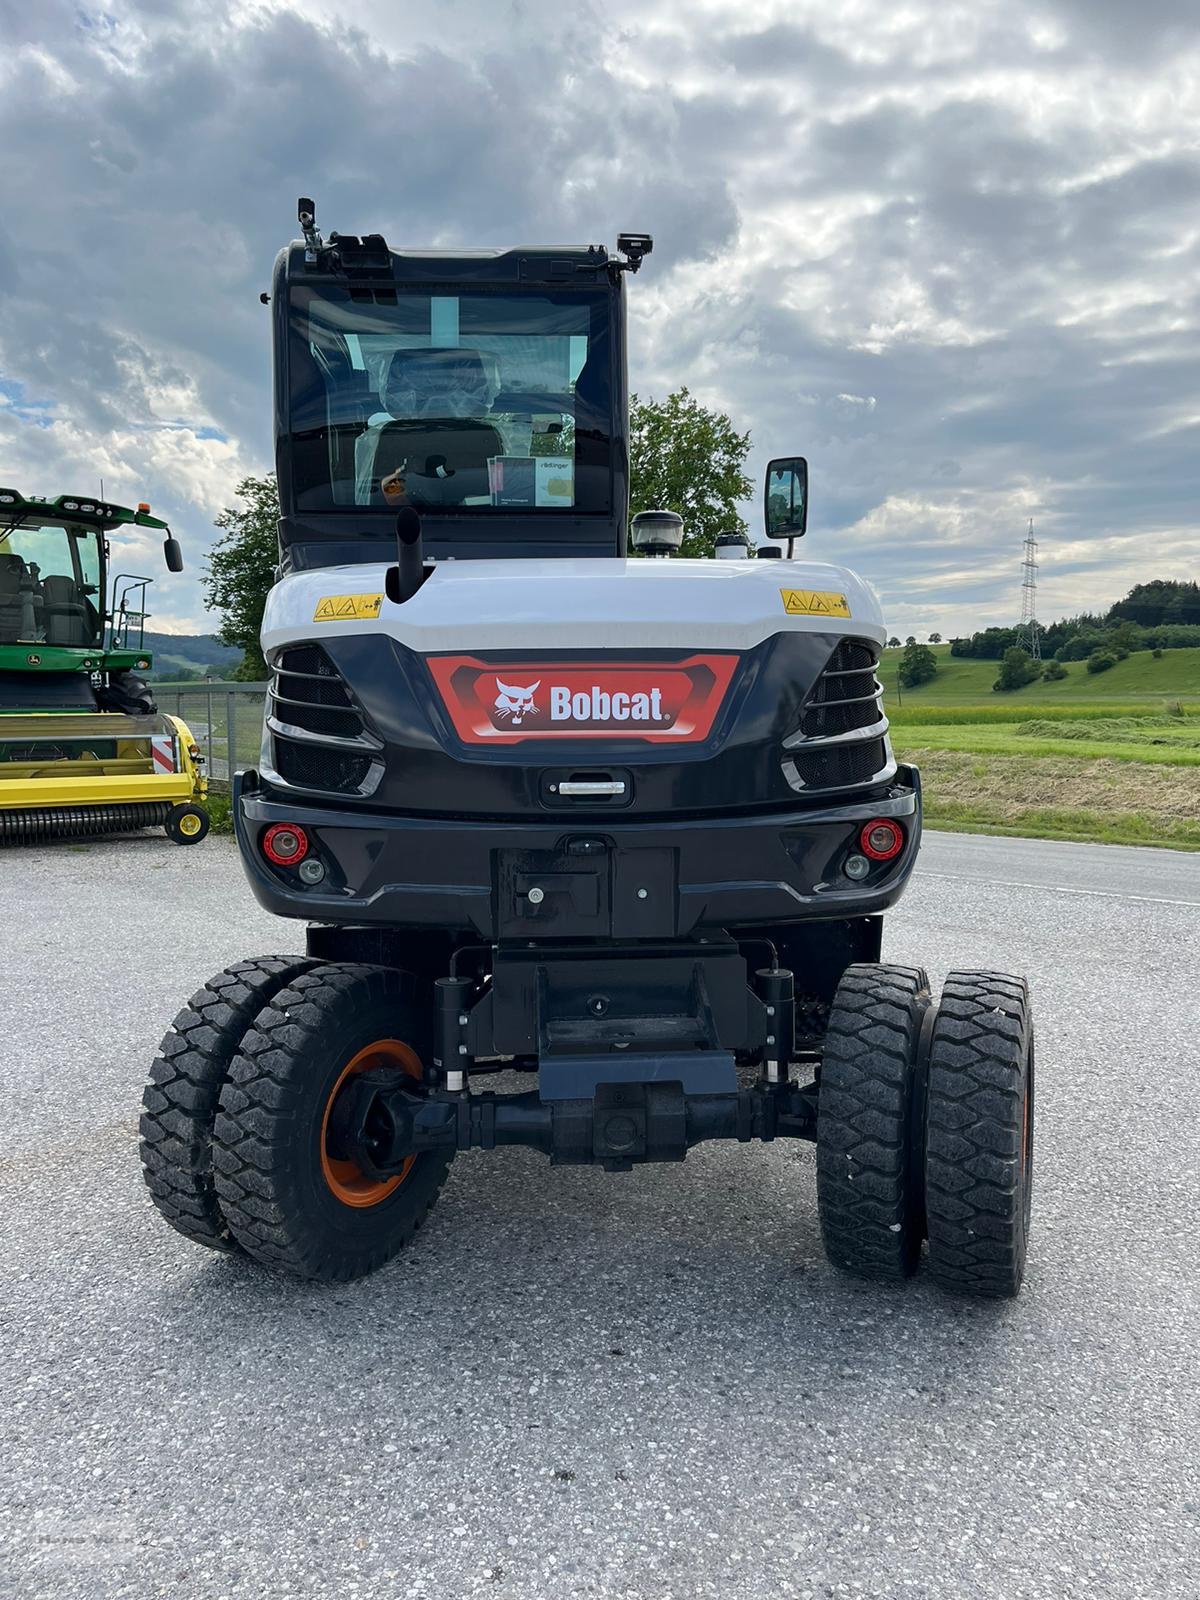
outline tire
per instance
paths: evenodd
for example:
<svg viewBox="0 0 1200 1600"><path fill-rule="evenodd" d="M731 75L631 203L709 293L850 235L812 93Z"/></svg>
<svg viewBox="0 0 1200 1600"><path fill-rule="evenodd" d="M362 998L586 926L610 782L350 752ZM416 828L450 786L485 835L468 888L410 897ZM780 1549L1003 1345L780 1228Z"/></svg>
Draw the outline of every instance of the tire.
<svg viewBox="0 0 1200 1600"><path fill-rule="evenodd" d="M923 1229L920 1132L921 1080L917 1065L923 1027L930 1005L929 985L924 969L874 964L848 967L836 991L825 1037L820 1073L817 1133L817 1197L825 1251L832 1264L853 1277L896 1281L912 1274L918 1266Z"/></svg>
<svg viewBox="0 0 1200 1600"><path fill-rule="evenodd" d="M1034 1038L1028 987L1024 980L997 972L951 972L944 986L931 1040L927 1097L926 1196L929 1271L946 1290L975 1296L1012 1297L1019 1291L1025 1267L1032 1195L1034 1080Z"/></svg>
<svg viewBox="0 0 1200 1600"><path fill-rule="evenodd" d="M174 843L182 845L196 844L206 837L210 829L210 819L206 809L196 803L188 802L174 805L163 825L166 834Z"/></svg>
<svg viewBox="0 0 1200 1600"><path fill-rule="evenodd" d="M263 1009L244 1038L223 1090L214 1130L215 1183L222 1209L237 1243L254 1259L304 1278L348 1282L380 1268L407 1244L428 1214L447 1175L453 1153L427 1152L412 1158L399 1175L380 1184L346 1162L330 1158L324 1132L336 1094L348 1076L373 1065L402 1063L417 1080L429 1051L433 1005L412 977L389 969L347 964L319 964L299 976Z"/></svg>
<svg viewBox="0 0 1200 1600"><path fill-rule="evenodd" d="M228 1252L238 1250L221 1212L212 1177L212 1132L221 1088L242 1037L264 1003L314 963L298 956L271 956L239 963L209 979L175 1018L152 1065L139 1125L142 1171L155 1206L170 1225L187 1238L213 1249Z"/></svg>

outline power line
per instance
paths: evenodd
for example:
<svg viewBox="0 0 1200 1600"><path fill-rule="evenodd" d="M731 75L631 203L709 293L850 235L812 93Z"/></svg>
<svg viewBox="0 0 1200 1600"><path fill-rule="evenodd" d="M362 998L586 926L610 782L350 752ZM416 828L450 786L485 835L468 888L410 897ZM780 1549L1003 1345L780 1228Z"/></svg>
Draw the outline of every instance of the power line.
<svg viewBox="0 0 1200 1600"><path fill-rule="evenodd" d="M1020 643L1034 660L1041 660L1040 627L1036 618L1036 600L1038 565L1038 545L1033 532L1033 519L1029 518L1029 530L1023 545L1022 580L1022 608L1019 635Z"/></svg>

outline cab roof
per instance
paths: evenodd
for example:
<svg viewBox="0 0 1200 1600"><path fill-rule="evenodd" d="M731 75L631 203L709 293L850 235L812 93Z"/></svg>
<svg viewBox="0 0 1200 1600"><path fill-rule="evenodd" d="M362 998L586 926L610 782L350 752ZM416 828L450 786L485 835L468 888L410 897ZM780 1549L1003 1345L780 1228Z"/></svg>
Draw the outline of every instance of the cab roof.
<svg viewBox="0 0 1200 1600"><path fill-rule="evenodd" d="M30 515L38 515L54 520L91 522L104 531L127 523L169 532L167 522L151 515L147 505L140 505L136 510L90 496L62 495L54 499L25 496L15 489L0 488L0 519L22 519Z"/></svg>

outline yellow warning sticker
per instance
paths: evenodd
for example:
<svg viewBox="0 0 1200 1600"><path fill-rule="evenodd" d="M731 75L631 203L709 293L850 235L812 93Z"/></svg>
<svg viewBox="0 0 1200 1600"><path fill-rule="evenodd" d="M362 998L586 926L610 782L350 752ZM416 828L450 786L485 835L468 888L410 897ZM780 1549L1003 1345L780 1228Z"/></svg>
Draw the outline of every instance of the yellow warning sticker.
<svg viewBox="0 0 1200 1600"><path fill-rule="evenodd" d="M845 594L837 592L807 591L792 589L780 589L785 611L790 615L821 616L851 618L851 611Z"/></svg>
<svg viewBox="0 0 1200 1600"><path fill-rule="evenodd" d="M381 593L372 593L323 597L317 604L312 620L320 622L373 619L379 616L383 597Z"/></svg>

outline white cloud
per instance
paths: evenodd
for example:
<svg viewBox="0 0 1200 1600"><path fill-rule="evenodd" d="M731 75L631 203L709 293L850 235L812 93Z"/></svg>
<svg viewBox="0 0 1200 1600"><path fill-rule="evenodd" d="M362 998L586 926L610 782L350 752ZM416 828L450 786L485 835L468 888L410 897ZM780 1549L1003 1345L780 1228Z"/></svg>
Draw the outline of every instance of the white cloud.
<svg viewBox="0 0 1200 1600"><path fill-rule="evenodd" d="M659 247L631 288L631 380L644 395L687 384L753 432L752 467L799 447L811 457L813 555L853 559L887 596L897 626L957 629L1010 618L1019 602L1020 539L1032 514L1044 541L1043 604L1067 611L1104 602L1153 570L1185 576L1200 563L1200 298L1199 20L1190 0L842 0L582 0L579 5L471 0L300 0L299 4L116 0L102 10L47 0L6 16L0 118L6 153L6 231L0 247L0 478L45 494L104 480L109 494L162 508L186 543L190 573L161 590L171 618L205 626L196 571L240 475L270 464L267 316L257 302L300 191L316 194L325 224L422 245L609 239L622 227L650 228Z"/></svg>

